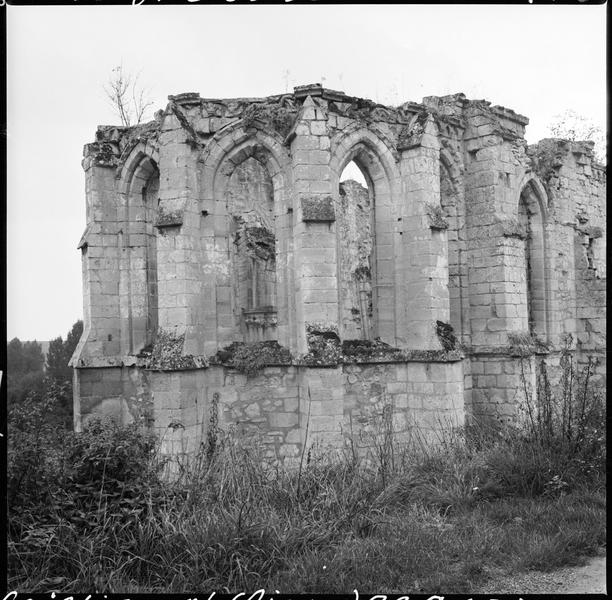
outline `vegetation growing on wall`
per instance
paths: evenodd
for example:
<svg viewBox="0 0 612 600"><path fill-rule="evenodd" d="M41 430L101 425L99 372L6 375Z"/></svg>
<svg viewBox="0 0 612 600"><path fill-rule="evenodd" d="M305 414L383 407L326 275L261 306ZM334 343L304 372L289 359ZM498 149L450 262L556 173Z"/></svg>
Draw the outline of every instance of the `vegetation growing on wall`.
<svg viewBox="0 0 612 600"><path fill-rule="evenodd" d="M438 320L436 322L436 332L437 336L441 343L444 349L448 351L455 350L457 347L457 337L455 336L453 327L449 324Z"/></svg>
<svg viewBox="0 0 612 600"><path fill-rule="evenodd" d="M195 356L190 354L184 355L182 354L185 338L185 334L178 335L161 329L157 332L155 341L150 356L147 361L147 368L154 370L180 370L207 367L209 362L203 356Z"/></svg>
<svg viewBox="0 0 612 600"><path fill-rule="evenodd" d="M257 122L276 131L284 138L288 135L294 122L297 110L292 111L277 104L273 105L267 104L265 105L251 104L244 110L243 117L243 125L245 129L256 126Z"/></svg>
<svg viewBox="0 0 612 600"><path fill-rule="evenodd" d="M323 323L308 323L306 327L308 352L303 358L304 363L310 366L335 366L341 361L341 345L338 331L336 326Z"/></svg>
<svg viewBox="0 0 612 600"><path fill-rule="evenodd" d="M218 351L211 359L211 364L218 364L233 368L240 372L245 374L250 377L254 377L267 366L288 365L292 363L292 357L290 351L286 348L282 346L276 341L262 341L260 342L235 342Z"/></svg>
<svg viewBox="0 0 612 600"><path fill-rule="evenodd" d="M342 343L342 356L345 362L368 362L379 359L394 360L402 361L405 358L401 350L393 347L377 338L374 340L344 340Z"/></svg>
<svg viewBox="0 0 612 600"><path fill-rule="evenodd" d="M320 323L307 324L307 337L309 352L302 357L302 363L311 366L336 366L340 364L376 362L411 361L452 361L461 359L462 355L457 346L457 341L450 325L438 321L439 334L443 340L444 350L403 350L392 346L377 338L373 340L354 339L341 341L335 327Z"/></svg>
<svg viewBox="0 0 612 600"><path fill-rule="evenodd" d="M508 332L508 340L511 355L516 356L528 356L534 353L536 348L536 343L531 333L524 331L515 331L513 332Z"/></svg>

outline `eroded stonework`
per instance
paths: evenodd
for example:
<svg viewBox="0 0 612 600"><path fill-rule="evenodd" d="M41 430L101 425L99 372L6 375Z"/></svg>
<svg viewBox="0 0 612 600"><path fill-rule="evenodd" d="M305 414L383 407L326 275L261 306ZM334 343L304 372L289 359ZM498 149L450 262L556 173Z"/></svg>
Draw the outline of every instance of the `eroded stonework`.
<svg viewBox="0 0 612 600"><path fill-rule="evenodd" d="M75 369L75 428L93 414L110 414L126 423L136 421L158 430L168 453L193 453L204 441L211 423L259 434L270 458L295 460L306 442L341 446L350 434L373 433L383 419L399 437L464 424L465 418L515 420L526 376L533 385L538 364L545 361L553 375L569 333L578 363L597 357L595 378L605 378L605 186L605 169L594 161L592 143L548 139L529 147L523 138L528 119L508 109L458 94L389 107L310 84L278 97L208 100L195 93L174 95L152 123L134 127L98 127L95 141L84 148L88 223L82 239L85 331L71 362ZM363 172L368 187L341 177L351 160Z"/></svg>

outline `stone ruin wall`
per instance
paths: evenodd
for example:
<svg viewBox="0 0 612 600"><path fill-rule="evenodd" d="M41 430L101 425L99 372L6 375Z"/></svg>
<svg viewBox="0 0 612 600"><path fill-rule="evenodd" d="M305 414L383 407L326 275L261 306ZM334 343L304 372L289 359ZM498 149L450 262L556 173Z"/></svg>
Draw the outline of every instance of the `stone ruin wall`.
<svg viewBox="0 0 612 600"><path fill-rule="evenodd" d="M85 147L87 226L79 245L83 256L84 332L71 363L75 368L75 428L92 414L112 415L124 422L142 422L158 431L168 452L192 454L205 439L211 422L260 436L269 457L295 461L306 441L339 447L350 438L366 440L384 425L406 439L416 430L427 435L470 419L516 420L525 376L535 389L536 362L546 361L553 377L568 333L578 362L597 355L596 376L605 380L605 170L593 161L592 144L547 139L531 147L523 141L527 119L508 109L458 94L392 108L313 85L295 88L294 93L258 99L208 100L196 94L174 95L152 123L131 128L99 127L94 142ZM351 160L364 172L369 189L340 177Z"/></svg>

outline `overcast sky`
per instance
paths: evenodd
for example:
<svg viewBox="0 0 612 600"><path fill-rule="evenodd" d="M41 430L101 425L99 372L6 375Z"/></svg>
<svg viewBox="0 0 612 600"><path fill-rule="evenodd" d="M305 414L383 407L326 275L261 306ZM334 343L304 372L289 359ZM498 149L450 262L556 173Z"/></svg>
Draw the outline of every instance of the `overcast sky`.
<svg viewBox="0 0 612 600"><path fill-rule="evenodd" d="M83 145L93 140L97 124L118 124L101 88L116 65L140 74L142 84L149 87L155 110L165 107L168 95L195 90L206 97L264 96L291 90L293 86L322 81L324 86L393 105L427 96L463 92L470 98L484 98L530 117L527 138L530 143L546 136L548 125L557 114L571 108L605 128L606 112L605 64L606 6L541 6L291 5L252 5L121 6L7 7L8 145L8 199L7 214L8 338L47 340L66 333L82 313L81 259L76 246L85 226L84 174L80 166Z"/></svg>

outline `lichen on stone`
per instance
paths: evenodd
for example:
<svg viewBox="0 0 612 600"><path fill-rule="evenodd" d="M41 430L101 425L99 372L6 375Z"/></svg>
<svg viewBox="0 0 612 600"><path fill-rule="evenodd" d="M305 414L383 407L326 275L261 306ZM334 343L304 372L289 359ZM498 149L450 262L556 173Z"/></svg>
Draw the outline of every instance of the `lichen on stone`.
<svg viewBox="0 0 612 600"><path fill-rule="evenodd" d="M316 196L301 197L302 217L303 221L320 222L333 221L336 219L333 200L331 196L324 196L320 197Z"/></svg>
<svg viewBox="0 0 612 600"><path fill-rule="evenodd" d="M165 211L160 207L158 211L157 218L155 224L155 226L159 228L161 227L180 226L183 222L183 218L182 211L177 210L173 211Z"/></svg>
<svg viewBox="0 0 612 600"><path fill-rule="evenodd" d="M527 239L527 227L516 218L506 216L506 217L497 219L498 227L499 225L502 237L512 237L520 239Z"/></svg>
<svg viewBox="0 0 612 600"><path fill-rule="evenodd" d="M429 220L429 225L431 229L440 230L448 229L448 223L446 220L443 209L440 205L428 203L426 209Z"/></svg>

